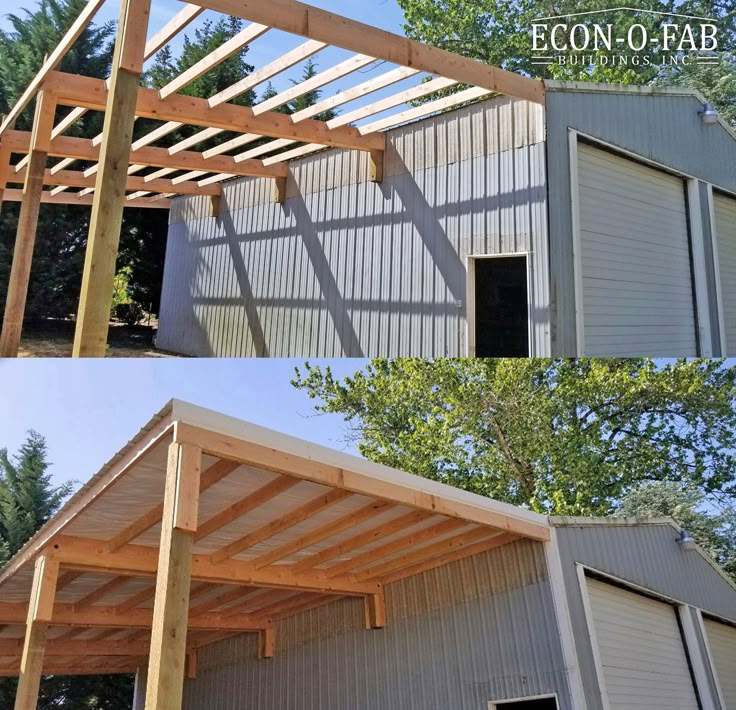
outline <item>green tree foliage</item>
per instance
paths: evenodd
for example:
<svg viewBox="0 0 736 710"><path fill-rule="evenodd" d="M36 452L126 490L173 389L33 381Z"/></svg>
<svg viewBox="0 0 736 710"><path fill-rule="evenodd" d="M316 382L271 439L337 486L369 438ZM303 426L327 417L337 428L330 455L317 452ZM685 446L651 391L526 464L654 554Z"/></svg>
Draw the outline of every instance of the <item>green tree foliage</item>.
<svg viewBox="0 0 736 710"><path fill-rule="evenodd" d="M732 506L726 506L723 510L714 512L707 504L704 496L700 491L690 489L681 485L667 482L654 482L633 490L624 496L616 515L626 517L670 517L687 530L692 533L697 543L736 581L736 512Z"/></svg>
<svg viewBox="0 0 736 710"><path fill-rule="evenodd" d="M55 488L51 480L45 438L34 431L29 431L26 440L15 456L9 456L7 449L0 449L0 564L4 562L21 548L36 531L52 517L72 490L71 482ZM128 710L132 701L133 678L128 676L111 675L107 676L64 676L43 678L38 705L39 710ZM0 682L0 708L13 707L17 681L10 678L2 678Z"/></svg>
<svg viewBox="0 0 736 710"><path fill-rule="evenodd" d="M317 411L342 413L361 452L366 458L540 512L561 515L606 515L615 511L622 496L648 482L666 481L688 486L713 500L732 501L736 495L736 370L717 361L699 360L659 366L648 360L448 360L380 359L342 381L335 379L329 369L307 365L297 372L293 384L317 402Z"/></svg>
<svg viewBox="0 0 736 710"><path fill-rule="evenodd" d="M609 9L612 3L601 0L572 1L557 3L534 0L397 0L405 16L404 28L408 36L509 70L543 78L637 84L661 83L699 88L732 122L736 98L734 52L736 48L736 8L731 0L687 0L681 3L670 0L651 0L635 4L637 8L665 13L672 12L714 18L719 29L719 48L723 60L719 68L691 64L687 66L662 67L662 51L655 44L647 56L650 64L606 66L592 65L580 56L591 52L577 52L578 64L563 66L553 64L548 67L533 63L531 23L537 18ZM611 21L616 27L628 27L631 21L644 25L652 36L663 23L671 21L669 17L625 10L596 15L596 21L604 24ZM634 53L623 46L615 49L631 58Z"/></svg>
<svg viewBox="0 0 736 710"><path fill-rule="evenodd" d="M71 484L53 488L48 470L49 465L45 439L35 431L29 431L27 439L15 457L10 457L6 449L0 449L0 539L7 553L12 556L27 542L38 529L50 519L71 491Z"/></svg>

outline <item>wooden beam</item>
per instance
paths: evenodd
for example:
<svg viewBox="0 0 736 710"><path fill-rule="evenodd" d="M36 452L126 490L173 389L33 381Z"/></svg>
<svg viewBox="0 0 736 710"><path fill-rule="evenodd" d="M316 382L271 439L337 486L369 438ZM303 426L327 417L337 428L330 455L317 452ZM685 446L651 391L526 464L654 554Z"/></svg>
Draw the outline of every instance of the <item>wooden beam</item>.
<svg viewBox="0 0 736 710"><path fill-rule="evenodd" d="M158 504L131 524L109 541L106 548L108 552L113 552L144 533L161 521L163 513L163 504ZM237 469L240 465L235 462L221 459L208 468L200 477L200 495Z"/></svg>
<svg viewBox="0 0 736 710"><path fill-rule="evenodd" d="M57 638L46 640L45 657L62 656L139 656L148 655L149 643L145 641L118 640L114 641L106 640L73 640ZM23 640L13 639L0 639L0 656L20 656L23 648Z"/></svg>
<svg viewBox="0 0 736 710"><path fill-rule="evenodd" d="M41 204L51 204L76 205L89 206L93 205L94 200L93 196L89 194L85 195L78 193L65 193L53 194L49 191L43 191L40 200ZM160 209L169 209L171 204L171 199L163 199L154 201L147 198L138 198L125 201L125 207ZM23 191L14 189L6 189L4 197L6 201L22 202L23 198Z"/></svg>
<svg viewBox="0 0 736 710"><path fill-rule="evenodd" d="M373 103L338 116L326 122L331 127L346 125L383 112L391 108L405 104L457 85L457 81L441 77L430 81L421 83L414 87L392 95Z"/></svg>
<svg viewBox="0 0 736 710"><path fill-rule="evenodd" d="M361 596L379 591L382 585L375 583L356 583L346 579L330 579L318 571L307 574L295 573L285 566L277 565L258 570L251 563L234 559L215 564L208 555L196 555L192 555L192 578L198 581L219 584L236 584L306 591L334 592L346 595ZM159 555L156 549L139 545L127 545L112 553L106 551L107 541L61 536L56 537L49 547L49 553L67 568L135 576L154 576L157 572Z"/></svg>
<svg viewBox="0 0 736 710"><path fill-rule="evenodd" d="M241 162L236 162L231 156L216 156L205 160L201 153L186 151L171 155L168 149L147 146L133 151L130 155L130 160L145 166L162 167L178 170L200 169L209 172L227 173L238 176L247 176L271 178L276 177L285 177L288 173L286 166L277 166L265 168L262 161L257 160ZM91 140L61 136L51 141L49 155L61 157L65 156L87 161L97 161L100 156L100 149L92 145ZM30 134L20 131L9 131L3 138L0 145L7 145L12 152L27 152L30 144ZM149 182L150 178L146 176L143 181Z"/></svg>
<svg viewBox="0 0 736 710"><path fill-rule="evenodd" d="M155 180L147 181L142 177L128 176L125 191L144 190L153 192L217 196L221 194L221 187L217 185L207 186L201 186L194 182L184 182L174 183L170 180ZM95 187L95 176L86 176L82 171L57 171L56 173L46 170L44 176L44 185L75 187ZM27 170L23 168L14 175L19 182L23 180Z"/></svg>
<svg viewBox="0 0 736 710"><path fill-rule="evenodd" d="M135 673L137 668L137 661L131 657L126 659L126 665L109 661L104 662L98 661L91 663L86 659L75 659L74 666L49 664L44 667L44 674L57 676L72 675L105 675L120 674L130 675ZM14 677L19 675L19 665L0 664L0 677Z"/></svg>
<svg viewBox="0 0 736 710"><path fill-rule="evenodd" d="M324 99L313 105L296 112L291 117L294 123L315 116L382 89L421 73L419 70L406 67L398 67L378 76L372 78L356 86L350 88Z"/></svg>
<svg viewBox="0 0 736 710"><path fill-rule="evenodd" d="M292 527L325 510L352 495L348 490L333 488L327 492L254 531L234 541L212 553L211 559L214 564L221 562L272 537Z"/></svg>
<svg viewBox="0 0 736 710"><path fill-rule="evenodd" d="M293 487L299 484L298 479L285 476L280 476L222 510L202 523L195 534L195 542L205 538L209 535Z"/></svg>
<svg viewBox="0 0 736 710"><path fill-rule="evenodd" d="M407 476L394 480L379 480L370 475L326 464L305 456L279 451L269 447L211 431L179 421L176 434L178 441L198 444L208 453L265 469L326 485L349 490L354 493L405 505L432 514L444 515L518 534L522 536L541 541L550 540L549 524L539 515L537 521L502 509L500 504L493 509L493 501L481 501L477 504L428 492L421 490L421 479Z"/></svg>
<svg viewBox="0 0 736 710"><path fill-rule="evenodd" d="M79 37L103 4L105 0L90 0L84 8L54 50L45 60L40 69L16 103L0 124L0 136L13 125L24 109L41 88L46 78L60 63L63 58Z"/></svg>
<svg viewBox="0 0 736 710"><path fill-rule="evenodd" d="M58 603L53 606L50 624L56 626L64 626L90 628L121 629L131 628L151 630L154 619L154 611L149 608L138 608L120 612L118 607L110 606L94 605L81 609L76 609L74 604ZM189 628L193 630L215 630L254 631L264 627L269 621L258 616L245 614L232 615L223 613L209 612L192 618L188 623ZM27 605L23 604L0 602L0 623L22 624L27 616ZM184 617L184 625L188 625L186 611Z"/></svg>
<svg viewBox="0 0 736 710"><path fill-rule="evenodd" d="M329 129L323 121L305 120L295 125L287 115L272 111L255 117L252 108L225 103L210 107L207 100L175 93L162 100L154 89L139 88L137 104L135 110L138 116L226 130L231 130L235 127L242 132L338 147L365 151L385 149L385 136L379 135L361 136L357 129L345 126ZM108 92L104 80L56 72L47 80L47 86L57 94L59 104L85 107L96 110L104 110Z"/></svg>
<svg viewBox="0 0 736 710"><path fill-rule="evenodd" d="M260 0L207 0L206 5L210 9L250 21L263 23L280 30L319 41L354 52L362 53L403 66L415 68L433 75L451 78L459 82L539 103L544 103L545 91L543 83L517 74L454 54L294 0L271 0L265 3Z"/></svg>
<svg viewBox="0 0 736 710"><path fill-rule="evenodd" d="M262 592L259 588L254 589L245 587L232 589L215 596L195 606L190 608L190 618L195 617L229 603L238 600L242 601Z"/></svg>
<svg viewBox="0 0 736 710"><path fill-rule="evenodd" d="M291 566L291 570L296 573L302 573L337 557L377 541L385 537L410 528L424 521L427 517L426 513L419 511L413 511L361 533L343 542L338 543Z"/></svg>
<svg viewBox="0 0 736 710"><path fill-rule="evenodd" d="M4 199L4 192L7 186L8 181L8 177L12 175L13 170L10 164L11 158L11 150L0 142L0 207Z"/></svg>
<svg viewBox="0 0 736 710"><path fill-rule="evenodd" d="M58 563L42 555L37 558L35 566L30 601L27 612L26 630L20 665L20 673L15 702L15 710L35 710L37 703L43 665L48 625L52 618L59 568Z"/></svg>
<svg viewBox="0 0 736 710"><path fill-rule="evenodd" d="M408 550L398 558L387 560L354 575L355 579L367 579L380 578L396 570L460 549L485 540L500 537L504 533L492 533L486 528L478 527L460 534L420 548L416 550Z"/></svg>
<svg viewBox="0 0 736 710"><path fill-rule="evenodd" d="M378 515L387 512L396 506L384 501L373 501L365 506L317 529L300 536L296 539L283 545L268 553L262 555L252 562L257 569L266 567L295 553L339 533L356 526Z"/></svg>
<svg viewBox="0 0 736 710"><path fill-rule="evenodd" d="M181 708L186 657L186 641L191 577L193 534L196 530L199 505L200 476L202 452L197 446L174 443L170 445L166 476L166 483L157 575L146 698L146 710L174 710Z"/></svg>
<svg viewBox="0 0 736 710"><path fill-rule="evenodd" d="M409 121L416 120L453 107L488 96L491 92L485 89L473 87L465 90L401 112L362 126L358 130L363 135L367 135L390 128Z"/></svg>
<svg viewBox="0 0 736 710"><path fill-rule="evenodd" d="M105 355L121 226L125 200L126 169L129 162L138 86L141 78L151 0L122 0L109 89L106 95L102 144L100 148L100 169L97 177L86 252L73 349L73 357L101 357Z"/></svg>
<svg viewBox="0 0 736 710"><path fill-rule="evenodd" d="M366 628L371 629L378 629L386 627L386 614L385 597L383 593L370 595L365 598Z"/></svg>
<svg viewBox="0 0 736 710"><path fill-rule="evenodd" d="M78 601L74 603L74 608L80 610L92 605L96 602L102 599L108 594L129 582L129 578L124 576L115 577L88 594Z"/></svg>
<svg viewBox="0 0 736 710"><path fill-rule="evenodd" d="M506 533L491 537L471 545L448 551L444 554L427 559L410 566L404 567L384 576L383 580L386 584L445 565L449 564L458 560L491 550L519 539L520 537L511 533Z"/></svg>
<svg viewBox="0 0 736 710"><path fill-rule="evenodd" d="M441 522L371 549L359 555L329 567L325 572L328 577L341 576L350 571L425 542L430 541L439 536L467 527L467 522L456 519L448 519ZM479 528L486 535L492 534L488 528ZM409 554L405 553L402 558Z"/></svg>
<svg viewBox="0 0 736 710"><path fill-rule="evenodd" d="M56 107L56 101L53 95L43 91L38 95L31 139L29 165L25 179L21 206L17 229L0 338L0 358L17 357L21 336L39 214L43 190L43 181ZM4 190L4 199L12 199L12 192Z"/></svg>
<svg viewBox="0 0 736 710"><path fill-rule="evenodd" d="M159 91L159 95L163 99L185 87L239 51L245 46L267 32L269 27L256 23L252 23L180 74Z"/></svg>
<svg viewBox="0 0 736 710"><path fill-rule="evenodd" d="M270 98L255 105L253 109L255 116L273 110L293 100L306 94L319 89L337 80L355 72L375 62L375 58L369 55L357 54L331 68L317 74L311 78L294 85Z"/></svg>
<svg viewBox="0 0 736 710"><path fill-rule="evenodd" d="M273 627L259 631L259 636L258 657L264 659L273 658L275 651L275 635Z"/></svg>

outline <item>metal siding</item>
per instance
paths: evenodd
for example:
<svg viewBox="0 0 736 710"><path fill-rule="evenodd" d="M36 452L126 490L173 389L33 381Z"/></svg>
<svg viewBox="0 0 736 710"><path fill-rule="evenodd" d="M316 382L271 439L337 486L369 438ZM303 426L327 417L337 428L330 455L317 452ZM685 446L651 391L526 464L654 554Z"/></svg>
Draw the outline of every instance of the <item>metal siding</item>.
<svg viewBox="0 0 736 710"><path fill-rule="evenodd" d="M580 229L582 264L585 356L650 357L671 357L696 356L698 352L684 181L677 178L580 142L578 148L578 170Z"/></svg>
<svg viewBox="0 0 736 710"><path fill-rule="evenodd" d="M218 710L242 707L264 710L341 710L428 709L487 710L488 700L555 692L560 696L560 710L570 710L566 677L542 544L522 541L389 585L386 590L388 625L382 630L365 630L362 600L348 599L277 622L275 658L257 660L255 635L243 635L199 650L197 680L186 680L184 708Z"/></svg>
<svg viewBox="0 0 736 710"><path fill-rule="evenodd" d="M565 586L581 672L589 710L603 710L597 687L596 675L575 563L583 564L680 602L692 605L716 615L736 621L736 590L705 560L696 552L682 551L676 540L679 532L670 525L593 525L571 526L566 525L556 528Z"/></svg>
<svg viewBox="0 0 736 710"><path fill-rule="evenodd" d="M721 288L722 294L724 327L726 338L726 354L732 356L736 355L736 199L714 193L713 199Z"/></svg>
<svg viewBox="0 0 736 710"><path fill-rule="evenodd" d="M608 701L612 710L627 710L633 707L650 710L694 710L698 705L684 644L674 607L588 577L586 581Z"/></svg>
<svg viewBox="0 0 736 710"><path fill-rule="evenodd" d="M555 356L575 356L576 350L573 250L572 245L572 209L568 139L568 128L574 129L689 175L736 192L736 140L720 126L704 126L696 112L702 108L696 97L661 94L646 95L633 92L570 90L549 90L546 96L549 227L550 245L550 306L552 313L552 351Z"/></svg>
<svg viewBox="0 0 736 710"><path fill-rule="evenodd" d="M211 217L209 199L198 197L176 199L172 208L157 346L176 352L205 356L458 356L466 354L467 255L530 251L531 275L532 353L549 354L546 189L543 107L504 96L389 131L383 183L369 182L367 156L356 151L329 150L292 163L285 205L273 204L270 180L244 179L224 183L220 220Z"/></svg>
<svg viewBox="0 0 736 710"><path fill-rule="evenodd" d="M704 619L704 624L713 661L716 671L720 688L726 705L725 710L736 710L736 628L724 624L710 619Z"/></svg>

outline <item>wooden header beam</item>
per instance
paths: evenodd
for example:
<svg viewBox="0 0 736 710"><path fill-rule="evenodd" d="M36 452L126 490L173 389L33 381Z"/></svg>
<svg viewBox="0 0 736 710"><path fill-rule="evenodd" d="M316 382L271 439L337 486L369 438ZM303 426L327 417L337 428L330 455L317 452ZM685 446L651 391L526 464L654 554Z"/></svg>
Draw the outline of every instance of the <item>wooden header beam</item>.
<svg viewBox="0 0 736 710"><path fill-rule="evenodd" d="M237 162L232 157L220 155L205 159L200 152L182 151L171 156L166 148L146 146L130 152L130 162L155 167L172 168L176 170L203 170L207 172L229 173L234 176L246 176L270 178L286 177L288 173L288 166L275 166L265 167L260 160ZM52 156L73 158L87 161L98 161L100 154L100 148L93 145L89 139L60 136L51 140L48 153ZM29 151L31 135L27 132L13 130L7 132L0 142L0 146L8 147L13 153L25 153Z"/></svg>
<svg viewBox="0 0 736 710"><path fill-rule="evenodd" d="M267 112L255 117L252 108L224 103L210 107L207 100L178 94L173 94L164 99L160 98L158 92L151 89L139 88L135 111L138 116L226 130L237 130L244 133L255 133L276 138L284 138L329 146L367 151L385 149L385 136L381 134L361 136L357 129L345 126L329 129L324 122L312 119L306 119L294 125L289 116L275 112ZM44 84L47 89L54 92L60 105L81 106L91 109L105 111L107 97L107 86L103 80L57 72L53 72Z"/></svg>
<svg viewBox="0 0 736 710"><path fill-rule="evenodd" d="M93 195L89 194L81 195L78 193L67 193L53 194L49 191L43 191L40 199L41 203L48 204L77 205L91 206L93 203ZM126 201L124 206L133 208L169 209L171 205L171 200L167 198L159 199L154 201L144 198L135 198ZM19 189L6 189L4 195L4 200L12 202L21 202L23 198L23 192Z"/></svg>
<svg viewBox="0 0 736 710"><path fill-rule="evenodd" d="M545 100L545 88L543 82L463 57L339 15L293 0L202 0L202 5L217 12L268 25L273 28L355 52L369 55L390 62L500 93L543 104Z"/></svg>
<svg viewBox="0 0 736 710"><path fill-rule="evenodd" d="M146 181L144 177L128 176L125 191L145 190L152 192L219 196L221 192L221 185L201 186L194 182L189 181L176 183L166 179L157 179ZM84 172L62 170L52 174L47 168L44 175L44 184L52 186L62 186L86 188L95 186L95 176L85 176ZM22 183L27 169L23 168L16 172L9 182L17 181Z"/></svg>

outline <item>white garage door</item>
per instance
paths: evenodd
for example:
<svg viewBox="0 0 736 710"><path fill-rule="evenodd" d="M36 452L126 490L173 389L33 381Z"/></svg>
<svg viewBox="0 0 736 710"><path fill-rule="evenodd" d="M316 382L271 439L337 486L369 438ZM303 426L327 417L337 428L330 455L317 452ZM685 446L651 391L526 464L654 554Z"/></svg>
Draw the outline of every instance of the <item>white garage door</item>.
<svg viewBox="0 0 736 710"><path fill-rule="evenodd" d="M704 619L710 650L727 710L736 710L736 628L708 619Z"/></svg>
<svg viewBox="0 0 736 710"><path fill-rule="evenodd" d="M611 710L651 709L684 710L695 710L698 706L685 651L674 607L593 579L587 580L596 639L603 669L604 680Z"/></svg>
<svg viewBox="0 0 736 710"><path fill-rule="evenodd" d="M736 199L714 194L714 207L720 275L720 279L726 341L726 354L736 357Z"/></svg>
<svg viewBox="0 0 736 710"><path fill-rule="evenodd" d="M684 181L675 177L579 142L578 151L579 218L583 285L584 354L594 356L697 356L695 319Z"/></svg>

